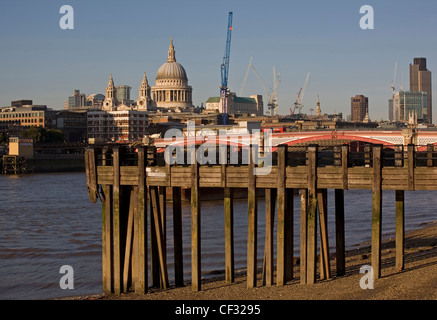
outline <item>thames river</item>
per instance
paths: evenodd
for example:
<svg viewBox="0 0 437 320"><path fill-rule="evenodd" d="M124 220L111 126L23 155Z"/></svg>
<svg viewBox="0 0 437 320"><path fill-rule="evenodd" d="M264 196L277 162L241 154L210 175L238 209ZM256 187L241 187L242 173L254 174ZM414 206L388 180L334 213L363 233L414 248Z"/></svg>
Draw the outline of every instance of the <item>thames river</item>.
<svg viewBox="0 0 437 320"><path fill-rule="evenodd" d="M0 175L0 299L47 299L86 294L98 294L102 292L101 275L101 203L92 204L88 198L85 173L51 173L53 174ZM204 278L224 271L224 222L222 201L202 201L202 270ZM371 190L347 190L345 194L345 218L346 248L350 249L371 239ZM405 221L407 230L417 229L424 223L437 220L437 192L428 191L405 191ZM245 268L246 261L247 207L246 199L236 199L234 204L235 266L237 270ZM394 233L394 192L383 191L383 239L391 238ZM183 224L185 280L190 280L190 205L187 201L183 206ZM169 279L173 282L172 231L171 203L168 203L167 232ZM264 199L260 199L258 205L258 257L262 259L264 240ZM328 225L330 236L330 247L335 246L335 231L333 190L328 191ZM61 289L60 281L64 274L59 271L62 265L72 266L74 289ZM299 199L295 198L294 222L295 228L295 255L299 255ZM259 260L258 267L262 266L263 261Z"/></svg>

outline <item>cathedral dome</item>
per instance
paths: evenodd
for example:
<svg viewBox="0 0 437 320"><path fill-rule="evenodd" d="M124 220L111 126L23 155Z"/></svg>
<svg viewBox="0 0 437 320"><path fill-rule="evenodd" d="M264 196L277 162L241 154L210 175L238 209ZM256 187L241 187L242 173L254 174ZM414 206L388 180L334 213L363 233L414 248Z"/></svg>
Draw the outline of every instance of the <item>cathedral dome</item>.
<svg viewBox="0 0 437 320"><path fill-rule="evenodd" d="M157 80L169 79L188 80L187 77L186 72L182 65L175 61L171 61L173 62L167 62L162 65L158 70L157 74L156 79Z"/></svg>
<svg viewBox="0 0 437 320"><path fill-rule="evenodd" d="M151 100L155 102L157 108L179 108L183 109L192 107L192 87L188 85L188 80L186 72L182 65L176 62L175 52L173 44L173 38L171 38L167 61L158 69L155 86L151 87Z"/></svg>
<svg viewBox="0 0 437 320"><path fill-rule="evenodd" d="M171 38L171 43L169 49L167 62L162 65L158 70L156 80L162 80L166 79L177 80L188 80L187 77L186 72L182 65L176 62L174 46L173 45L173 38Z"/></svg>

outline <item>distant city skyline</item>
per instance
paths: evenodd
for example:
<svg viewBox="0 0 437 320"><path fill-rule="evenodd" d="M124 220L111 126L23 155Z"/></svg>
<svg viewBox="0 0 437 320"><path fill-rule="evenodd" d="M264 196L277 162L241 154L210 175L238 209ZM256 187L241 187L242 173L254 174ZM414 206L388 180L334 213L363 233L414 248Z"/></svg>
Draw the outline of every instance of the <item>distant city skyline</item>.
<svg viewBox="0 0 437 320"><path fill-rule="evenodd" d="M319 94L322 113L343 113L345 119L350 113L350 99L356 95L363 95L369 98L369 116L371 120L387 119L395 62L397 66L396 92L403 85L404 90L409 88L409 66L415 57L426 57L428 70L434 71L437 58L437 43L432 41L437 25L436 14L437 2L421 0L415 2L402 0L372 1L316 1L296 2L283 0L263 1L177 1L155 2L133 1L91 1L77 0L66 3L55 1L38 2L26 0L3 3L0 15L0 40L2 44L0 55L0 106L8 106L13 100L28 99L55 109L63 109L66 100L76 89L87 95L104 92L111 72L116 86L127 85L132 88L131 99L136 101L143 74L147 73L150 84L154 85L158 68L166 61L169 39L173 37L178 61L185 67L191 87L193 104L199 106L210 97L219 96L220 66L225 51L227 15L230 10L234 13L230 61L229 88L238 94L251 56L254 64L267 89L273 86L273 67L281 74L278 89L278 114L286 115L295 102L296 95L304 83L307 73L312 72L304 97L302 112L309 113L310 108L315 109ZM254 72L250 71L242 96L262 94L265 106L269 100ZM74 30L62 30L58 24L62 16L58 11L64 3L74 7ZM374 8L374 30L360 29L360 8L365 4Z"/></svg>

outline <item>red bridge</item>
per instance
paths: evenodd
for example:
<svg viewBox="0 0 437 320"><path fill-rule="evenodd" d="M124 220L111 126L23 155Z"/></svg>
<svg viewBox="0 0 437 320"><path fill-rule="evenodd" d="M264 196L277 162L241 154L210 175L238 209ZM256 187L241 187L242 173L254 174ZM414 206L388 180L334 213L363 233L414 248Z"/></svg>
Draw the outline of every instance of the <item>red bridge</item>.
<svg viewBox="0 0 437 320"><path fill-rule="evenodd" d="M276 146L283 144L294 146L303 146L311 144L316 144L328 146L348 144L353 148L360 149L366 144L383 145L384 148L394 148L395 145L404 145L413 144L418 146L417 151L421 151L426 150L427 145L437 145L437 131L423 131L412 128L406 129L389 131L377 130L362 131L356 130L346 131L309 131L278 133L272 133L272 145L274 150ZM179 145L210 143L222 143L216 134L211 135L211 131L198 131L195 138L187 139L187 137L182 138L168 139L156 139L155 144L161 151L168 145ZM227 139L223 139L228 144L242 146L250 145L255 136L248 134L228 134Z"/></svg>

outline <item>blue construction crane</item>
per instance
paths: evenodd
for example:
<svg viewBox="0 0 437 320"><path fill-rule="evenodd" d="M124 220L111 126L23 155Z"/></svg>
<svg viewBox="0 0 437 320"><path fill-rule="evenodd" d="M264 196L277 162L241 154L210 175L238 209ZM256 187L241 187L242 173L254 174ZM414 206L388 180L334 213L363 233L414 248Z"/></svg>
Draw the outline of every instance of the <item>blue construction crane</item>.
<svg viewBox="0 0 437 320"><path fill-rule="evenodd" d="M233 13L229 12L228 22L227 35L225 54L223 58L223 62L221 65L221 77L220 98L221 108L223 116L223 124L227 124L228 120L228 94L227 96L228 86L229 63L230 53L231 40L232 26L232 21Z"/></svg>

